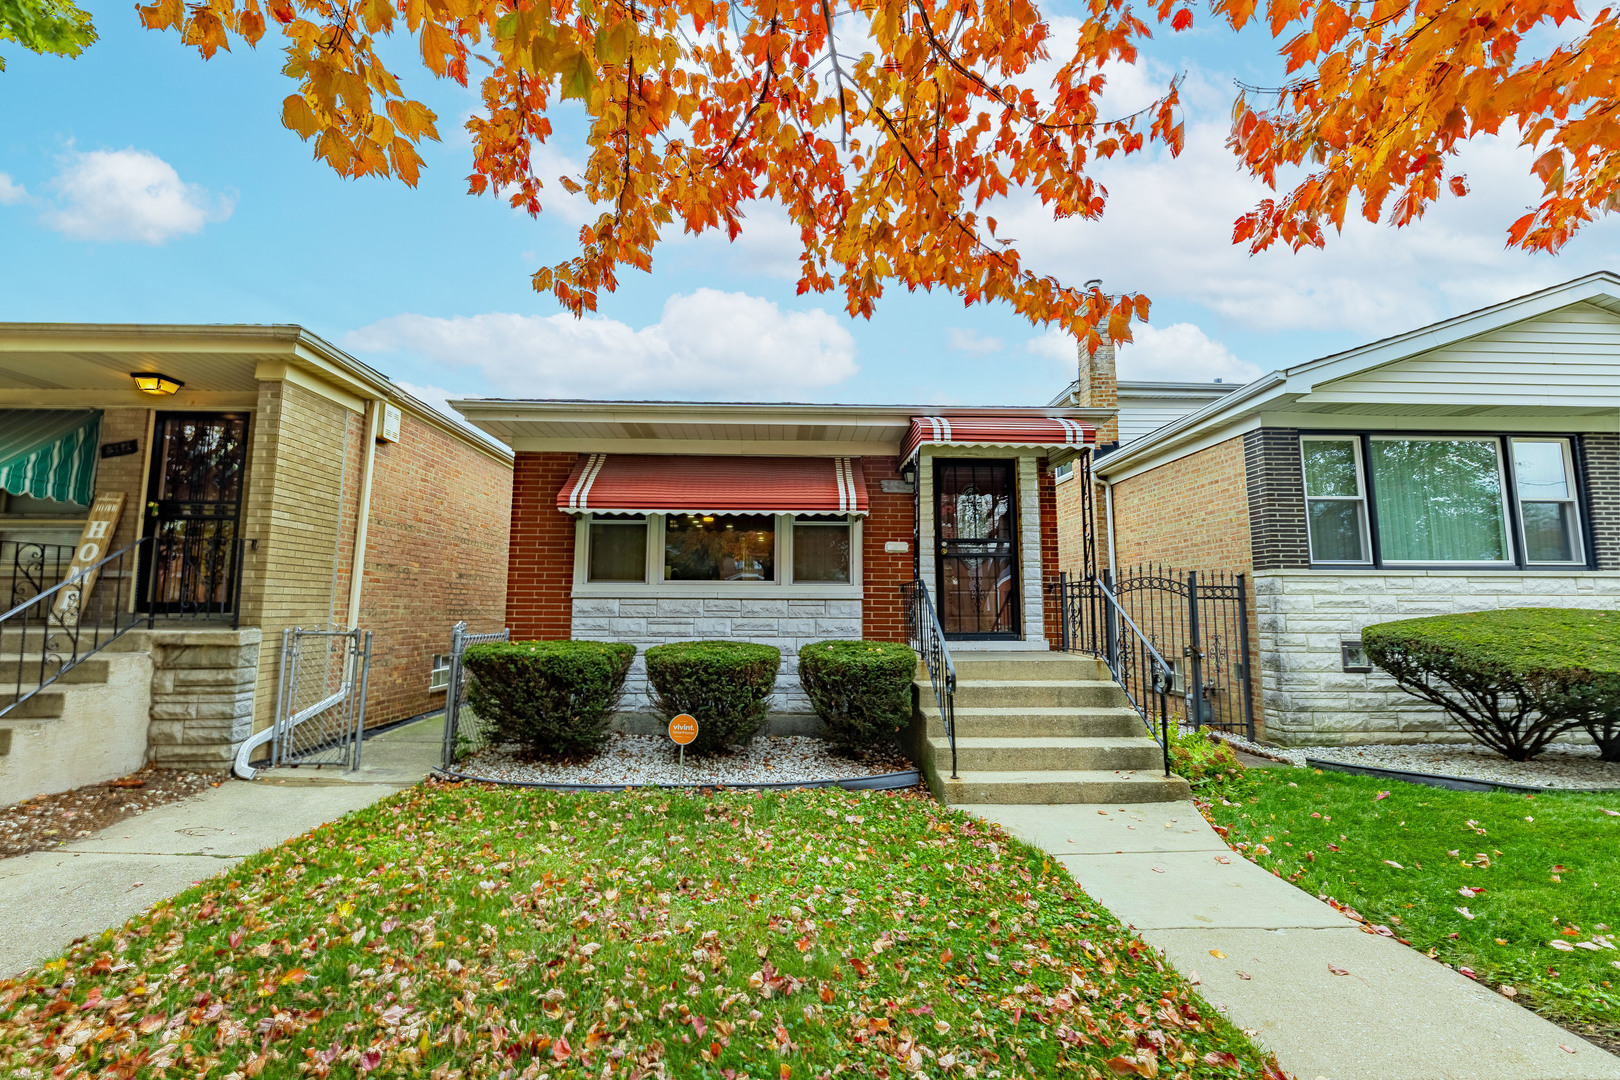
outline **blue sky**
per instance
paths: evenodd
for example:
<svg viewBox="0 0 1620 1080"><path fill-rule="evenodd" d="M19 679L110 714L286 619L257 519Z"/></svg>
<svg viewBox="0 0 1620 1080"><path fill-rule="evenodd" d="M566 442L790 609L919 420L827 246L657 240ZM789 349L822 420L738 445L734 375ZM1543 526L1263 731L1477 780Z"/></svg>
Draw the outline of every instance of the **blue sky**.
<svg viewBox="0 0 1620 1080"><path fill-rule="evenodd" d="M407 63L396 67L439 114L443 143L424 147L428 168L415 191L393 181L341 181L279 122L280 101L291 90L271 34L260 46L204 62L171 35L142 31L129 2L89 4L102 39L80 59L39 58L7 45L0 96L0 321L297 322L343 346L431 398L463 394L1039 404L1073 378L1072 345L993 306L966 308L949 294L886 296L871 322L846 318L839 295L794 295L795 236L771 207L754 207L741 241L679 239L661 247L651 275L629 272L595 318L577 324L528 286L530 271L571 254L581 209L564 201L537 221L464 193L470 152L460 125L476 97ZM1269 39L1200 28L1156 42L1141 64L1116 74L1110 93L1124 106L1145 104L1174 72L1187 73L1189 150L1176 162L1159 152L1111 164L1101 173L1113 197L1102 223L1052 223L1032 200L1013 199L998 215L1033 267L1077 284L1092 277L1154 298L1152 325L1120 357L1122 377L1238 380L1612 265L1613 226L1594 227L1556 258L1505 251L1504 229L1537 195L1524 152L1500 140L1469 147L1464 161L1476 194L1446 202L1415 228L1399 231L1355 221L1325 252L1248 254L1228 243L1232 220L1262 194L1222 149L1234 78L1274 85L1281 71ZM566 116L553 154L579 159Z"/></svg>

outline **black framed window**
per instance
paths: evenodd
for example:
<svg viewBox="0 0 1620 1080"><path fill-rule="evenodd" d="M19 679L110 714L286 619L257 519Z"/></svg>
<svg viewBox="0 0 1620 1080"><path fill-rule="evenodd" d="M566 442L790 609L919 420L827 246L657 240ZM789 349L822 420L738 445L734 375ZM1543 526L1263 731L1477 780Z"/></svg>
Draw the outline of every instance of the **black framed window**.
<svg viewBox="0 0 1620 1080"><path fill-rule="evenodd" d="M1301 459L1310 557L1313 565L1344 566L1495 568L1583 567L1588 565L1579 476L1579 448L1574 436L1336 432L1301 434Z"/></svg>
<svg viewBox="0 0 1620 1080"><path fill-rule="evenodd" d="M643 583L647 576L647 522L644 515L625 515L621 516L593 516L588 525L587 568L587 582Z"/></svg>

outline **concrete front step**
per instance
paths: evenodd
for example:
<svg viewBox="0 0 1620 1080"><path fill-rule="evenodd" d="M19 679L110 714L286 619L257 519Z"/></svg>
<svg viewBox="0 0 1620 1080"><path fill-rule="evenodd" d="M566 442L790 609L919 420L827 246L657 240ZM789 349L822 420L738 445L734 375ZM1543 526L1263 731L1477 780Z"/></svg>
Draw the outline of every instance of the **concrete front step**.
<svg viewBox="0 0 1620 1080"><path fill-rule="evenodd" d="M1093 657L1057 652L1019 652L1015 651L983 652L953 652L952 662L959 679L990 680L1061 679L1106 680L1111 677L1105 664Z"/></svg>
<svg viewBox="0 0 1620 1080"><path fill-rule="evenodd" d="M1162 765L1162 754L1157 743L1145 736L1130 738L988 738L959 735L956 742L958 768L977 771L1045 771L1151 770ZM951 750L949 739L934 736L931 740L935 762L949 762Z"/></svg>
<svg viewBox="0 0 1620 1080"><path fill-rule="evenodd" d="M58 665L54 663L41 664L39 658L21 659L13 656L0 656L0 697L10 694L14 696L20 678L24 690L34 685L42 678L56 674ZM109 669L109 660L99 657L92 657L76 663L56 680L61 683L103 683L107 681Z"/></svg>
<svg viewBox="0 0 1620 1080"><path fill-rule="evenodd" d="M949 777L948 758L939 774L944 800L950 804L1066 804L1070 803L1121 804L1173 801L1190 798L1190 790L1185 780L1175 776L1165 777L1162 770L1064 770L974 771L959 769L956 780Z"/></svg>
<svg viewBox="0 0 1620 1080"><path fill-rule="evenodd" d="M1062 679L962 679L960 673L954 695L955 706L959 708L992 707L1006 708L1011 707L1128 707L1128 699L1118 684L1110 680Z"/></svg>
<svg viewBox="0 0 1620 1080"><path fill-rule="evenodd" d="M1070 708L1026 707L996 708L958 706L954 711L958 735L996 738L1127 737L1143 734L1146 729L1139 715L1129 708L1097 707ZM937 706L930 696L924 699L921 710L929 736L943 736L946 732Z"/></svg>
<svg viewBox="0 0 1620 1080"><path fill-rule="evenodd" d="M0 724L10 721L31 721L60 719L64 714L67 700L65 690L52 687L35 694L0 717ZM0 709L11 705L17 698L14 685L0 694Z"/></svg>

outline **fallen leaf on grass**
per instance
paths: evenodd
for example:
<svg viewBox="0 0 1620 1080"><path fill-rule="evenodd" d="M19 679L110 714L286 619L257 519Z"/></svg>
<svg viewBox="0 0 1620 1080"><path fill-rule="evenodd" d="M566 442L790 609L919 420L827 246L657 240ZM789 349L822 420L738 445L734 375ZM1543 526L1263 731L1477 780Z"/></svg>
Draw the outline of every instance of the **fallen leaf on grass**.
<svg viewBox="0 0 1620 1080"><path fill-rule="evenodd" d="M1459 966L1458 971L1466 977L1472 979L1477 979L1477 975L1474 970L1466 966Z"/></svg>
<svg viewBox="0 0 1620 1080"><path fill-rule="evenodd" d="M1378 801L1387 798L1391 793L1387 790L1380 790L1375 796L1374 801Z"/></svg>
<svg viewBox="0 0 1620 1080"><path fill-rule="evenodd" d="M1337 976L1344 976L1349 975L1349 971L1346 969L1330 963L1327 965L1330 972Z"/></svg>
<svg viewBox="0 0 1620 1080"><path fill-rule="evenodd" d="M1466 906L1459 906L1454 909L1466 919L1471 920L1476 918L1475 914L1470 912Z"/></svg>
<svg viewBox="0 0 1620 1080"><path fill-rule="evenodd" d="M1205 1064L1213 1066L1219 1066L1234 1067L1238 1065L1238 1060L1235 1055L1227 1051L1209 1051L1204 1054L1202 1059Z"/></svg>
<svg viewBox="0 0 1620 1080"><path fill-rule="evenodd" d="M1118 1075L1131 1075L1147 1077L1154 1076L1157 1072L1157 1067L1152 1068L1138 1061L1122 1056L1116 1056L1105 1061L1104 1065Z"/></svg>
<svg viewBox="0 0 1620 1080"><path fill-rule="evenodd" d="M1605 808L1601 808L1603 813L1610 816L1620 816L1620 811L1611 810Z"/></svg>
<svg viewBox="0 0 1620 1080"><path fill-rule="evenodd" d="M1471 899L1478 896L1486 890L1464 886L1458 889L1459 894L1465 897Z"/></svg>
<svg viewBox="0 0 1620 1080"><path fill-rule="evenodd" d="M1553 940L1548 943L1551 947L1560 951L1570 952L1574 951L1574 946L1564 941Z"/></svg>
<svg viewBox="0 0 1620 1080"><path fill-rule="evenodd" d="M1404 867L1399 863L1393 860L1383 860L1385 864L1398 869L1404 869Z"/></svg>
<svg viewBox="0 0 1620 1080"><path fill-rule="evenodd" d="M1505 996L1509 998L1516 997L1518 991L1512 985L1503 985L1499 987L1499 991Z"/></svg>

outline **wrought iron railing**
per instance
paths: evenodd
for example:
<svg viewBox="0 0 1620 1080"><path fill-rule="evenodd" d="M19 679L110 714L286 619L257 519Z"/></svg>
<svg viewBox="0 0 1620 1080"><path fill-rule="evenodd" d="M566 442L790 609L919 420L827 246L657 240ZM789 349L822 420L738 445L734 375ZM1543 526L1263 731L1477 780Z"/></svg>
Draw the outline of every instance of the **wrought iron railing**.
<svg viewBox="0 0 1620 1080"><path fill-rule="evenodd" d="M144 620L130 609L129 596L141 547L146 541L140 540L76 572L66 565L60 582L17 598L31 586L20 585L15 561L12 588L14 603L0 617L0 716L6 715L56 681L78 664L103 649ZM24 552L30 567L29 583L44 584L51 552ZM52 545L22 545L18 548L48 548Z"/></svg>
<svg viewBox="0 0 1620 1080"><path fill-rule="evenodd" d="M0 602L8 609L38 596L41 592L62 581L73 561L74 546L13 541L0 541L0 572L10 574L0 595L8 598Z"/></svg>
<svg viewBox="0 0 1620 1080"><path fill-rule="evenodd" d="M1244 574L1173 569L1161 566L1140 566L1115 575L1107 569L1090 581L1060 575L1057 587L1062 599L1061 647L1100 655L1107 638L1104 623L1110 597L1167 662L1172 709L1179 723L1191 728L1212 727L1254 739L1253 674L1250 647L1247 580Z"/></svg>
<svg viewBox="0 0 1620 1080"><path fill-rule="evenodd" d="M1082 652L1102 658L1161 750L1165 775L1170 775L1171 768L1169 755L1173 669L1123 607L1106 580L1094 579L1084 582L1069 582L1064 574L1060 579L1064 610L1061 645L1067 650Z"/></svg>
<svg viewBox="0 0 1620 1080"><path fill-rule="evenodd" d="M907 638L910 645L923 659L929 675L951 751L951 779L957 779L957 751L954 718L954 694L957 678L945 637L925 581L917 579L902 587L905 600Z"/></svg>
<svg viewBox="0 0 1620 1080"><path fill-rule="evenodd" d="M253 541L230 537L161 535L147 544L141 594L141 608L147 613L149 626L159 618L227 620L233 628L240 624L239 600L246 552Z"/></svg>

